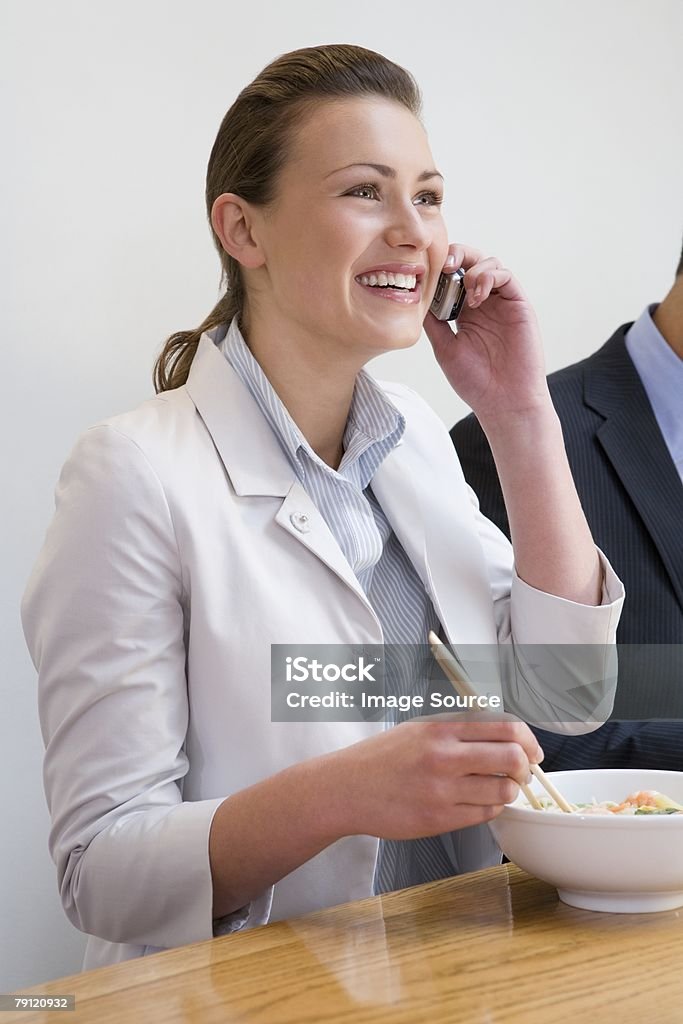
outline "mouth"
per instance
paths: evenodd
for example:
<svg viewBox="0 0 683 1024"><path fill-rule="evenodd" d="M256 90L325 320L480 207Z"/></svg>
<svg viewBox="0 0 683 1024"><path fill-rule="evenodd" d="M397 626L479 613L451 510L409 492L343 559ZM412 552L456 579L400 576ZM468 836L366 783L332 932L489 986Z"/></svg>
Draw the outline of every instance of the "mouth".
<svg viewBox="0 0 683 1024"><path fill-rule="evenodd" d="M418 304L422 297L422 281L425 272L422 267L403 266L400 270L391 270L381 269L371 270L355 277L355 282L369 294L377 298L410 305Z"/></svg>

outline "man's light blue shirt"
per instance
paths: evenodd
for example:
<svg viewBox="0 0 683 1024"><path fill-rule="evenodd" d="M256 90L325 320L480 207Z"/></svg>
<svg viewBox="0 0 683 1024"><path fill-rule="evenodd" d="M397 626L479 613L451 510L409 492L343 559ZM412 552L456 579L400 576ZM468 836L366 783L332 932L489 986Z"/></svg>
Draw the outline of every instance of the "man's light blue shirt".
<svg viewBox="0 0 683 1024"><path fill-rule="evenodd" d="M683 360L674 351L661 334L652 318L658 304L653 304L646 308L627 333L625 341L626 348L644 387L663 437L677 470L683 482Z"/></svg>

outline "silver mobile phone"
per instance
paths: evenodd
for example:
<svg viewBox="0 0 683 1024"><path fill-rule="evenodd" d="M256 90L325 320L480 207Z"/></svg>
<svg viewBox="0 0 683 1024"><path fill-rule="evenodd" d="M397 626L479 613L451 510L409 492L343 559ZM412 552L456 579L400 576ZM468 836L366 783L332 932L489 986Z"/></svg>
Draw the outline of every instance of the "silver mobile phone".
<svg viewBox="0 0 683 1024"><path fill-rule="evenodd" d="M455 320L459 314L465 301L466 293L463 281L465 274L461 268L450 274L441 273L430 308L432 313L440 320L449 321Z"/></svg>

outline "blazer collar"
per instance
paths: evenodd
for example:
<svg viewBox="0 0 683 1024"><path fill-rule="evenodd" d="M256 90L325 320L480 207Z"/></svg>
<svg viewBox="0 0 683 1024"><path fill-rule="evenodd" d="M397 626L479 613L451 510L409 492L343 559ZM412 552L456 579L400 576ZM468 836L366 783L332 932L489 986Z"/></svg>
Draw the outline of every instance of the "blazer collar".
<svg viewBox="0 0 683 1024"><path fill-rule="evenodd" d="M209 334L201 336L186 384L186 389L213 440L236 494L241 497L254 496L268 496L283 499L275 515L275 522L294 539L310 551L355 592L378 625L375 613L335 538L310 497L299 482L289 459L271 426L259 408L256 401ZM304 520L307 524L306 531L299 528Z"/></svg>
<svg viewBox="0 0 683 1024"><path fill-rule="evenodd" d="M425 465L424 443L401 443L395 446L377 470L370 484L397 536L432 599L448 638L453 642L496 643L494 613L485 614L492 604L486 568L469 507L463 507L464 484L455 452L445 427L442 434L434 432L429 452L430 465ZM376 620L376 615L331 531L298 480L274 433L249 392L207 333L201 337L185 387L212 438L237 495L266 495L284 498L274 518L287 533L311 551L356 593ZM421 428L414 421L414 410L405 407L400 395L389 395L407 420L403 441ZM301 514L307 516L308 530L300 530ZM438 494L432 490L438 480Z"/></svg>
<svg viewBox="0 0 683 1024"><path fill-rule="evenodd" d="M679 600L683 606L683 545L681 541L681 520L683 512L683 485L661 433L644 388L625 346L625 336L631 324L621 326L604 346L587 361L584 370L584 403L603 416L606 421L598 428L597 438L641 517L658 550Z"/></svg>
<svg viewBox="0 0 683 1024"><path fill-rule="evenodd" d="M241 496L254 495L286 496L296 478L294 471L273 430L261 412L255 400L207 332L201 336L188 376L186 389L212 437L236 493Z"/></svg>

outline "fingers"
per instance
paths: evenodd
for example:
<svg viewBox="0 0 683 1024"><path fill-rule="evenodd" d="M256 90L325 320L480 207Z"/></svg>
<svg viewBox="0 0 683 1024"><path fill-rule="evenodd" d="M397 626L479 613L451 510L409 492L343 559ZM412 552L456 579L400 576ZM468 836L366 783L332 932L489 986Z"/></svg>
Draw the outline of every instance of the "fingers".
<svg viewBox="0 0 683 1024"><path fill-rule="evenodd" d="M503 776L473 775L459 781L457 795L457 803L461 805L468 805L480 807L501 806L513 802L518 796L520 789L519 784L513 779Z"/></svg>
<svg viewBox="0 0 683 1024"><path fill-rule="evenodd" d="M530 763L539 763L543 758L543 752L536 738L527 725L513 716L497 712L465 712L458 715L458 720L445 722L429 721L414 723L416 727L423 727L442 731L444 739L452 737L470 744L516 744Z"/></svg>
<svg viewBox="0 0 683 1024"><path fill-rule="evenodd" d="M346 763L343 774L353 793L353 830L387 838L405 839L437 834L490 821L519 796L519 786L529 780L529 759L543 756L536 740L526 724L509 714L463 713L456 721L408 721L339 752L334 757ZM367 777L373 778L373 787L367 787Z"/></svg>
<svg viewBox="0 0 683 1024"><path fill-rule="evenodd" d="M522 293L510 270L504 267L497 257L484 257L481 251L459 243L454 243L449 246L449 251L443 269L444 273L452 273L461 268L466 270L463 283L467 294L467 303L470 308L477 308L494 292L501 294L503 298L521 298Z"/></svg>
<svg viewBox="0 0 683 1024"><path fill-rule="evenodd" d="M464 775L481 776L506 776L518 784L527 783L530 773L528 756L519 744L512 742L465 742L459 741L454 756L458 771ZM507 802L507 799L486 801L491 803Z"/></svg>
<svg viewBox="0 0 683 1024"><path fill-rule="evenodd" d="M423 807L410 837L437 835L446 832L487 822L497 816L504 808L505 804L478 803L474 801L464 801L459 793L457 797L439 805L437 809ZM398 833L397 835L385 838L399 838Z"/></svg>
<svg viewBox="0 0 683 1024"><path fill-rule="evenodd" d="M444 272L449 272L454 271L460 268L467 270L483 260L483 253L479 250L461 243L453 243L449 245L448 252L444 267Z"/></svg>
<svg viewBox="0 0 683 1024"><path fill-rule="evenodd" d="M504 293L505 286L511 282L512 274L508 269L501 267L499 261L495 261L496 265L490 266L493 261L485 260L467 272L463 281L467 295L467 303L471 309L483 304L493 291Z"/></svg>
<svg viewBox="0 0 683 1024"><path fill-rule="evenodd" d="M458 809L457 829L480 824L492 820L500 814L504 808L504 804L478 806L473 804L471 805L461 805Z"/></svg>

